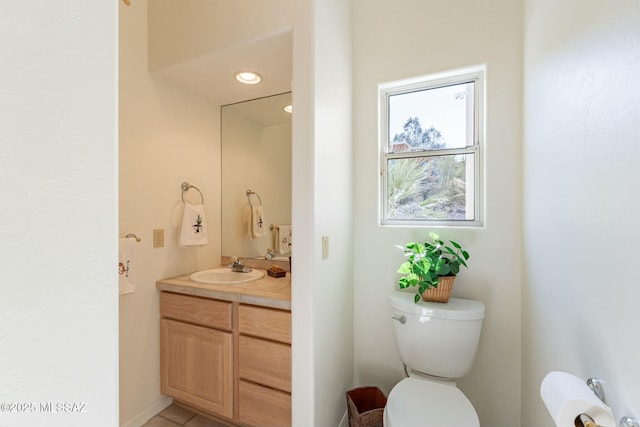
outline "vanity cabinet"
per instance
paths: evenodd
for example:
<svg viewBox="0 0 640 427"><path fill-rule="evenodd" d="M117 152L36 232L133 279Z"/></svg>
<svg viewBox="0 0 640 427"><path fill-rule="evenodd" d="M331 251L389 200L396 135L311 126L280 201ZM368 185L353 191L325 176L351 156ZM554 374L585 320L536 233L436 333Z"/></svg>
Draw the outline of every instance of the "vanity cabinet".
<svg viewBox="0 0 640 427"><path fill-rule="evenodd" d="M182 403L208 414L242 426L271 426L286 427L291 425L291 312L287 310L163 291L160 295L161 331L161 392L172 397Z"/></svg>
<svg viewBox="0 0 640 427"><path fill-rule="evenodd" d="M239 361L238 365L239 411L239 420L244 424L252 426L262 426L266 425L291 426L291 319L289 311L250 305L239 304Z"/></svg>
<svg viewBox="0 0 640 427"><path fill-rule="evenodd" d="M161 328L161 392L188 404L198 407L215 414L230 418L233 416L233 354L232 303L172 293L162 292L160 296Z"/></svg>

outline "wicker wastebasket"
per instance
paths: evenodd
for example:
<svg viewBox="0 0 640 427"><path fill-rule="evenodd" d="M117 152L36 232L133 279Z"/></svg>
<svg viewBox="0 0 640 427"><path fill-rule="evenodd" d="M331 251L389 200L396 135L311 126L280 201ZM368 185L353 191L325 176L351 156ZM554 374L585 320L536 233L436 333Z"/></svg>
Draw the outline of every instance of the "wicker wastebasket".
<svg viewBox="0 0 640 427"><path fill-rule="evenodd" d="M361 387L350 390L346 394L349 423L349 427L383 427L383 414L387 399L378 387L366 386L368 387Z"/></svg>

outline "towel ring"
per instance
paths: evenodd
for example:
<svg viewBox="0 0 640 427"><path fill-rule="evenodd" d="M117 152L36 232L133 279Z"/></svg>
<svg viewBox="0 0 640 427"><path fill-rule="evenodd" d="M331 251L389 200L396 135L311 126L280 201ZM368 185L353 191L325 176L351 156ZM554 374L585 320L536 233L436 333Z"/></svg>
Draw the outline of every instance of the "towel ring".
<svg viewBox="0 0 640 427"><path fill-rule="evenodd" d="M125 238L133 238L137 241L135 242L139 242L142 240L138 236L132 233L129 233L125 235Z"/></svg>
<svg viewBox="0 0 640 427"><path fill-rule="evenodd" d="M196 190L200 195L202 205L204 202L204 198L202 192L196 187L184 181L181 185L182 192L181 197L184 204L185 202L184 195L188 190L192 188Z"/></svg>
<svg viewBox="0 0 640 427"><path fill-rule="evenodd" d="M249 189L246 191L246 195L248 199L250 206L253 207L252 203L251 202L251 195L255 195L258 199L259 203L258 207L259 206L263 205L262 204L259 194Z"/></svg>

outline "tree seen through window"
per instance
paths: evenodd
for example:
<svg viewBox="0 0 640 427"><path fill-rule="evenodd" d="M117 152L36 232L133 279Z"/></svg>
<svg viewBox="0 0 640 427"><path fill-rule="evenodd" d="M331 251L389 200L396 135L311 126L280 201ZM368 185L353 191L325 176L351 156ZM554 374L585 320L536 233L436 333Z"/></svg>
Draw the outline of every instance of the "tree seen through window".
<svg viewBox="0 0 640 427"><path fill-rule="evenodd" d="M390 218L403 218L456 219L465 218L466 155L442 155L430 157L418 157L389 159L388 164L388 213ZM442 149L445 145L443 135L433 126L423 129L418 117L409 117L403 127L403 132L393 137L391 151L395 153L404 152Z"/></svg>

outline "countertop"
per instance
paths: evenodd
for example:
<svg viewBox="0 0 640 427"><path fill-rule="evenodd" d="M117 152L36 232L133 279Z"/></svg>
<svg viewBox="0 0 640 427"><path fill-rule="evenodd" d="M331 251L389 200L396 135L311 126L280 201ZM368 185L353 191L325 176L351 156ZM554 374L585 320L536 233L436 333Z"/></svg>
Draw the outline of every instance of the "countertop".
<svg viewBox="0 0 640 427"><path fill-rule="evenodd" d="M217 285L194 282L189 279L190 274L159 280L155 284L158 290L223 300L239 302L287 310L291 310L291 273L287 272L286 277L276 278L270 276L265 273L264 277L254 281L230 285Z"/></svg>

